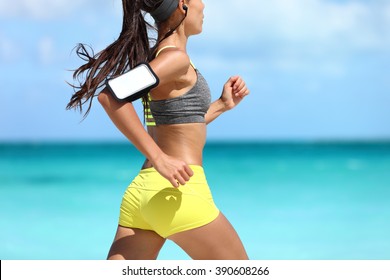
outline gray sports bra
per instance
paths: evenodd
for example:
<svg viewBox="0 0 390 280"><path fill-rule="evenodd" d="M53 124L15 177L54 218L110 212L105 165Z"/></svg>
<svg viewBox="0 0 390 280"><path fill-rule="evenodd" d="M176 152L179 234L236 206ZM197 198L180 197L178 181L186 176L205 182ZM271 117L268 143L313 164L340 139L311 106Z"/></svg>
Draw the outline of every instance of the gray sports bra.
<svg viewBox="0 0 390 280"><path fill-rule="evenodd" d="M206 81L199 71L194 66L197 76L197 80L194 86L187 92L180 96L163 100L151 100L149 104L152 115L155 121L156 125L173 124L198 123L205 123L205 115L210 107L211 99L210 89Z"/></svg>

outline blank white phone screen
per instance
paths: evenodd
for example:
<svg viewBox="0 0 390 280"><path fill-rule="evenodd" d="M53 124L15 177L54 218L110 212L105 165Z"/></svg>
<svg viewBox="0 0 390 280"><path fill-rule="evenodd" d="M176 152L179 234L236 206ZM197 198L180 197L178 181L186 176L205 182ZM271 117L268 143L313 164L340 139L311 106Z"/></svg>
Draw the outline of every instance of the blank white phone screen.
<svg viewBox="0 0 390 280"><path fill-rule="evenodd" d="M141 64L128 72L111 80L108 82L111 88L119 99L124 99L153 85L156 83L156 78L150 70L145 64Z"/></svg>

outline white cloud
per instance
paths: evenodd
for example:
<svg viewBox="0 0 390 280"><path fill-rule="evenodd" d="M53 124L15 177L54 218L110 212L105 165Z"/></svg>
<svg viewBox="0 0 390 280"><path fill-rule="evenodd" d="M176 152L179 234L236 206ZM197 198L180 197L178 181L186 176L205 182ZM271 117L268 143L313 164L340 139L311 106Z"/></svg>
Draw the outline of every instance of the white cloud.
<svg viewBox="0 0 390 280"><path fill-rule="evenodd" d="M40 60L40 61L43 65L47 65L52 63L55 59L55 55L54 42L53 38L47 37L42 37L38 43L38 52Z"/></svg>
<svg viewBox="0 0 390 280"><path fill-rule="evenodd" d="M390 46L390 3L388 3L386 10L384 12L386 16L385 21L384 27L382 28L384 29L386 33L385 38L386 36L387 43L386 45L389 50Z"/></svg>
<svg viewBox="0 0 390 280"><path fill-rule="evenodd" d="M0 34L0 61L4 63L11 63L18 59L21 55L21 51L18 45L18 44L10 39Z"/></svg>
<svg viewBox="0 0 390 280"><path fill-rule="evenodd" d="M389 53L390 45L390 4L387 0L367 1L351 0L347 1L315 0L249 0L245 1L225 0L223 4L216 1L206 1L205 20L203 42L207 42L209 47L198 51L206 54L213 59L202 60L201 66L217 70L229 67L239 69L241 65L240 61L246 61L247 65L242 67L240 71L244 72L249 67L260 76L265 75L271 71L286 75L303 76L308 74L319 79L343 79L356 68L356 64L362 57L373 57L378 53ZM227 54L231 55L228 59Z"/></svg>
<svg viewBox="0 0 390 280"><path fill-rule="evenodd" d="M222 4L216 1L206 2L206 32L215 38L244 44L248 42L267 40L271 39L292 42L310 43L312 42L324 44L324 46L333 46L341 43L358 48L382 48L389 47L389 41L390 33L383 30L390 29L388 15L384 8L389 9L384 2L377 3L357 1L343 1L339 2L320 0L248 0L244 2L233 0L225 0Z"/></svg>
<svg viewBox="0 0 390 280"><path fill-rule="evenodd" d="M89 0L66 1L68 0L2 0L0 3L0 16L7 18L14 17L18 17L38 19L51 19L63 16L85 4ZM90 1L92 6L94 4Z"/></svg>

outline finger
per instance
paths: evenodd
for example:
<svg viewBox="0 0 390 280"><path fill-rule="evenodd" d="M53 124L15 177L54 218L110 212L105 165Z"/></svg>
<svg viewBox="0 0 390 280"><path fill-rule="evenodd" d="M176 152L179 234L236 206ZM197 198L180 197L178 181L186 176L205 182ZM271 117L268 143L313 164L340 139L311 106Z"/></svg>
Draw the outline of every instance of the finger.
<svg viewBox="0 0 390 280"><path fill-rule="evenodd" d="M170 181L170 182L174 188L178 188L180 185L178 181L179 180L177 180L174 178L168 180Z"/></svg>
<svg viewBox="0 0 390 280"><path fill-rule="evenodd" d="M239 76L233 76L231 77L230 77L226 84L226 85L234 88L235 83L236 83L239 78Z"/></svg>
<svg viewBox="0 0 390 280"><path fill-rule="evenodd" d="M243 91L243 89L247 88L247 86L244 80L240 78L241 79L237 80L236 84L234 86L234 91L237 93L239 93Z"/></svg>
<svg viewBox="0 0 390 280"><path fill-rule="evenodd" d="M190 180L190 177L185 170L181 170L180 173L181 176L185 181L186 182Z"/></svg>
<svg viewBox="0 0 390 280"><path fill-rule="evenodd" d="M185 170L185 172L189 175L187 176L192 177L194 174L193 170L187 165L186 164L184 168Z"/></svg>
<svg viewBox="0 0 390 280"><path fill-rule="evenodd" d="M235 82L239 79L240 79L240 76L236 75L237 76L231 76L229 79L230 81Z"/></svg>
<svg viewBox="0 0 390 280"><path fill-rule="evenodd" d="M241 91L242 91L242 88L243 90L246 86L245 82L242 80L238 80L234 86L234 91L237 93Z"/></svg>
<svg viewBox="0 0 390 280"><path fill-rule="evenodd" d="M236 95L237 96L239 96L243 97L248 95L249 93L249 91L247 87L245 85Z"/></svg>
<svg viewBox="0 0 390 280"><path fill-rule="evenodd" d="M232 87L233 85L233 89L235 89L235 90L241 86L243 81L239 76L234 76L233 78L232 76L232 81L234 81Z"/></svg>
<svg viewBox="0 0 390 280"><path fill-rule="evenodd" d="M181 185L184 186L186 184L186 180L179 174L178 173L175 177L176 181Z"/></svg>
<svg viewBox="0 0 390 280"><path fill-rule="evenodd" d="M239 88L238 87L236 91L235 89L233 93L235 96L239 96L243 94L244 92L245 94L246 88L247 90L245 83L243 83Z"/></svg>

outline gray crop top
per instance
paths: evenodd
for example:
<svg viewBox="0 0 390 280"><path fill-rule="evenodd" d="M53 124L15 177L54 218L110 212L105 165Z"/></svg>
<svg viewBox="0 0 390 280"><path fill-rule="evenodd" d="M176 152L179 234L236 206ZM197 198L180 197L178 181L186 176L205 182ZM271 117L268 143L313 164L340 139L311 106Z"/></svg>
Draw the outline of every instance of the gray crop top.
<svg viewBox="0 0 390 280"><path fill-rule="evenodd" d="M156 125L173 124L196 123L205 123L205 115L210 107L211 99L210 89L206 81L199 71L195 69L197 76L197 80L194 86L186 93L180 96L163 100L150 100L150 109L156 124Z"/></svg>

